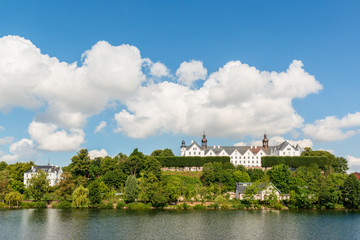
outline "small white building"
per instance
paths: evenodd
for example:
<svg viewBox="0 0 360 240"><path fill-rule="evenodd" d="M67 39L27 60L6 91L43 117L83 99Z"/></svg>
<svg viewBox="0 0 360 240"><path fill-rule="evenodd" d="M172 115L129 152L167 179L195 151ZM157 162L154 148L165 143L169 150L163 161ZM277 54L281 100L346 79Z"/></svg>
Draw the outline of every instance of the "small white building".
<svg viewBox="0 0 360 240"><path fill-rule="evenodd" d="M37 174L37 173L40 169L44 172L48 174L47 179L49 180L49 184L50 186L54 186L59 182L61 174L63 173L61 168L56 166L51 165L39 166L32 166L32 168L24 173L24 185L28 187L29 181L33 176Z"/></svg>
<svg viewBox="0 0 360 240"><path fill-rule="evenodd" d="M271 183L270 182L267 186L263 185L259 185L259 190L255 196L254 197L255 200L265 201L271 194L275 194L276 198L279 200L283 200L288 199L288 195L284 194L281 194L280 190L279 190ZM244 200L245 198L245 191L247 187L253 184L253 183L249 182L251 183L236 183L235 198L237 199Z"/></svg>
<svg viewBox="0 0 360 240"><path fill-rule="evenodd" d="M267 136L265 133L262 142L262 146L222 146L218 145L208 146L206 136L204 132L201 142L201 146L194 141L193 140L189 146L185 145L184 139L180 148L181 156L198 156L202 157L209 156L230 156L230 162L237 166L238 165L242 165L246 167L261 167L261 157L266 156L300 156L302 151L299 145L293 146L289 142L285 141L277 146L269 146Z"/></svg>

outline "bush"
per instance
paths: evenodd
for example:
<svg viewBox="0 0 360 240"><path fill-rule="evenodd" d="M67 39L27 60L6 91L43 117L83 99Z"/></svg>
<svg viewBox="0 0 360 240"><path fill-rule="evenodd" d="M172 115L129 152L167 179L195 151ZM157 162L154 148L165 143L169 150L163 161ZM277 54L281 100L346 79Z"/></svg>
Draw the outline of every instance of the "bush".
<svg viewBox="0 0 360 240"><path fill-rule="evenodd" d="M103 202L101 202L98 206L98 208L103 209L113 209L113 203L111 202L106 203L106 204Z"/></svg>
<svg viewBox="0 0 360 240"><path fill-rule="evenodd" d="M317 164L322 170L328 163L328 158L324 157L316 156L265 156L261 158L262 167L272 167L277 165L284 164L288 166L293 168L297 168L302 166L306 166L308 167L314 164Z"/></svg>
<svg viewBox="0 0 360 240"><path fill-rule="evenodd" d="M0 208L6 208L7 206L4 202L0 202Z"/></svg>
<svg viewBox="0 0 360 240"><path fill-rule="evenodd" d="M53 203L52 206L53 208L62 209L67 209L72 207L71 204L71 202L67 201L62 201L54 205Z"/></svg>
<svg viewBox="0 0 360 240"><path fill-rule="evenodd" d="M206 206L205 206L201 204L197 204L192 208L195 209L202 210L206 209Z"/></svg>
<svg viewBox="0 0 360 240"><path fill-rule="evenodd" d="M124 201L121 201L117 203L116 208L119 209L123 209L126 205Z"/></svg>
<svg viewBox="0 0 360 240"><path fill-rule="evenodd" d="M22 208L33 208L33 203L31 202L22 202L20 206Z"/></svg>
<svg viewBox="0 0 360 240"><path fill-rule="evenodd" d="M150 209L150 205L149 204L145 204L140 202L135 202L127 204L127 208L130 210L141 210Z"/></svg>
<svg viewBox="0 0 360 240"><path fill-rule="evenodd" d="M175 156L168 156L166 157L155 157L161 164L162 167L200 167L209 162L215 162L230 163L230 157L228 156L221 156L209 157L189 156L186 157L182 156L183 157Z"/></svg>
<svg viewBox="0 0 360 240"><path fill-rule="evenodd" d="M42 201L36 201L38 202L33 202L32 205L33 208L46 208L47 206L46 202Z"/></svg>

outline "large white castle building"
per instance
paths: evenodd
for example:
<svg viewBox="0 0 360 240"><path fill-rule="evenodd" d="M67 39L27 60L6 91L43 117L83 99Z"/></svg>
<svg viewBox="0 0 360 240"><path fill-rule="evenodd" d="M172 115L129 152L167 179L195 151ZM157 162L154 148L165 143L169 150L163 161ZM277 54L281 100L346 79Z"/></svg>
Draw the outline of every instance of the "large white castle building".
<svg viewBox="0 0 360 240"><path fill-rule="evenodd" d="M285 141L275 146L269 146L269 141L265 133L262 142L262 146L222 146L218 145L210 146L207 145L207 140L204 132L201 142L201 146L194 141L192 141L190 145L186 146L184 139L180 148L181 156L198 156L202 157L209 156L229 156L231 162L235 165L242 165L245 167L261 167L261 157L266 156L300 156L302 151L299 145L293 146L289 142Z"/></svg>
<svg viewBox="0 0 360 240"><path fill-rule="evenodd" d="M30 169L24 173L24 185L27 186L29 185L29 181L33 176L37 175L39 170L41 170L49 175L46 176L49 181L49 186L55 186L60 180L62 172L63 173L61 168L56 166L51 165L47 165L41 166L37 165L39 166L32 166L31 169Z"/></svg>

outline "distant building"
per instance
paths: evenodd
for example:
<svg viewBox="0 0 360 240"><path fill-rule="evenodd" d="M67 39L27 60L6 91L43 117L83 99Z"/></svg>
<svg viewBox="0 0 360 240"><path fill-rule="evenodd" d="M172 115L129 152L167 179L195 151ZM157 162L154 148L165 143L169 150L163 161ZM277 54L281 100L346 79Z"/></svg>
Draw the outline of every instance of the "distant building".
<svg viewBox="0 0 360 240"><path fill-rule="evenodd" d="M266 186L261 185L260 184L258 193L254 196L254 199L257 200L263 201L272 194L274 193L276 196L278 200L282 200L289 199L289 195L285 194L281 194L281 191L276 188L272 183L270 183ZM253 184L254 183L248 182L250 183L245 183L239 182L241 183L236 183L235 196L236 200L237 199L243 200L245 197L245 191L249 186Z"/></svg>
<svg viewBox="0 0 360 240"><path fill-rule="evenodd" d="M181 156L198 156L202 157L209 156L229 156L231 162L235 165L242 165L246 167L261 167L261 157L266 156L300 156L302 151L299 145L293 146L289 142L285 141L277 146L269 146L269 141L265 133L262 142L262 146L222 146L218 145L208 146L206 136L204 132L201 142L201 146L194 141L193 140L189 146L185 145L184 139L180 148Z"/></svg>
<svg viewBox="0 0 360 240"><path fill-rule="evenodd" d="M61 174L63 173L61 168L56 166L51 165L39 166L41 165L33 167L32 165L32 168L24 173L24 185L27 186L28 186L29 182L30 179L37 174L38 171L41 170L46 173L48 173L47 179L49 180L49 185L51 186L55 186L58 182L60 179Z"/></svg>
<svg viewBox="0 0 360 240"><path fill-rule="evenodd" d="M353 173L358 180L360 180L360 173L356 172Z"/></svg>

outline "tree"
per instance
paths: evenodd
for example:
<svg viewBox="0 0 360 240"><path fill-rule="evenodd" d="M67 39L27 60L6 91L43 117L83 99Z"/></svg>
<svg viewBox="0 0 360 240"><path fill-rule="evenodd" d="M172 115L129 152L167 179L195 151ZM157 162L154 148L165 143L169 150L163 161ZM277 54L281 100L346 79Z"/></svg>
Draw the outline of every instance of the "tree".
<svg viewBox="0 0 360 240"><path fill-rule="evenodd" d="M160 154L164 151L160 149L158 150L154 150L151 154L150 156L156 157L161 155Z"/></svg>
<svg viewBox="0 0 360 240"><path fill-rule="evenodd" d="M64 200L69 200L75 188L75 182L70 172L63 172L61 175L60 180L57 186L58 188L55 192L55 194L59 197Z"/></svg>
<svg viewBox="0 0 360 240"><path fill-rule="evenodd" d="M2 161L0 163L0 171L3 171L8 165L6 162Z"/></svg>
<svg viewBox="0 0 360 240"><path fill-rule="evenodd" d="M8 170L2 170L4 171L0 171L0 201L3 202L4 200L5 195L9 192L9 187L10 175Z"/></svg>
<svg viewBox="0 0 360 240"><path fill-rule="evenodd" d="M48 174L41 170L39 170L35 175L34 174L30 180L29 178L29 184L27 188L28 193L37 201L40 201L43 197L48 191L49 187L49 181L47 178Z"/></svg>
<svg viewBox="0 0 360 240"><path fill-rule="evenodd" d="M124 172L129 175L134 175L138 176L143 166L142 165L142 161L144 157L144 154L140 152L139 152L137 148L135 148L128 158L126 160L124 163Z"/></svg>
<svg viewBox="0 0 360 240"><path fill-rule="evenodd" d="M244 172L237 170L238 171L234 171L233 175L235 182L250 182L251 180L249 175L246 171Z"/></svg>
<svg viewBox="0 0 360 240"><path fill-rule="evenodd" d="M134 202L137 198L139 190L138 183L136 178L135 175L129 175L125 183L125 187L124 189L126 202Z"/></svg>
<svg viewBox="0 0 360 240"><path fill-rule="evenodd" d="M78 155L73 156L71 160L73 162L69 165L69 169L68 169L71 174L76 177L81 176L88 177L89 175L90 162L90 158L88 154L88 150L86 149L82 149L76 154Z"/></svg>
<svg viewBox="0 0 360 240"><path fill-rule="evenodd" d="M267 173L270 178L270 181L283 193L289 193L292 183L292 177L291 172L287 166L283 164L282 164L274 166L270 171L269 169L268 173Z"/></svg>
<svg viewBox="0 0 360 240"><path fill-rule="evenodd" d="M101 161L100 167L101 171L101 174L104 175L108 172L111 171L115 170L117 163L117 158L112 158L109 156L105 156Z"/></svg>
<svg viewBox="0 0 360 240"><path fill-rule="evenodd" d="M72 196L72 207L75 208L87 208L89 203L88 195L89 193L89 189L82 187L84 186L79 186L81 187L76 188L73 193Z"/></svg>
<svg viewBox="0 0 360 240"><path fill-rule="evenodd" d="M19 194L24 194L25 190L25 186L24 183L18 180L14 180L10 182L10 186L13 192L14 191L21 193Z"/></svg>
<svg viewBox="0 0 360 240"><path fill-rule="evenodd" d="M18 208L23 200L23 196L18 192L12 192L8 193L5 197L5 201L7 205L8 204L10 208L17 206L16 207Z"/></svg>
<svg viewBox="0 0 360 240"><path fill-rule="evenodd" d="M96 157L94 160L90 161L90 162L89 172L91 179L95 179L97 177L101 175L101 170L100 166L102 158L100 157Z"/></svg>
<svg viewBox="0 0 360 240"><path fill-rule="evenodd" d="M23 182L24 180L24 173L30 169L31 169L32 166L36 166L35 165L32 161L24 163L22 162L16 162L15 164L11 164L6 167L10 174L10 178L13 180L17 180Z"/></svg>
<svg viewBox="0 0 360 240"><path fill-rule="evenodd" d="M175 156L171 149L167 148L163 150L159 155L161 157L171 156Z"/></svg>
<svg viewBox="0 0 360 240"><path fill-rule="evenodd" d="M244 197L245 200L249 201L250 204L254 204L256 195L258 194L260 190L259 183L254 183L248 186L247 187L244 192L245 196Z"/></svg>
<svg viewBox="0 0 360 240"><path fill-rule="evenodd" d="M359 208L360 206L360 181L358 180L357 179L354 174L350 174L347 179L346 179L342 188L342 190L341 188L344 204L344 206L348 208Z"/></svg>
<svg viewBox="0 0 360 240"><path fill-rule="evenodd" d="M161 177L161 165L159 161L155 158L153 157L147 156L142 159L142 163L141 165L143 166L141 172L142 173L145 175L151 173L153 173L159 180Z"/></svg>
<svg viewBox="0 0 360 240"><path fill-rule="evenodd" d="M118 169L115 169L117 170L107 172L102 178L106 185L107 185L110 187L112 187L118 189L122 186L124 186L124 184L127 178L127 176L122 170Z"/></svg>
<svg viewBox="0 0 360 240"><path fill-rule="evenodd" d="M100 188L100 183L99 179L98 179L89 184L89 200L90 200L92 204L99 204L101 201L102 200Z"/></svg>
<svg viewBox="0 0 360 240"><path fill-rule="evenodd" d="M322 156L327 158L328 160L328 170L332 169L334 171L338 173L345 173L348 169L348 163L346 159L342 157L335 157L334 155L327 151L317 150L319 151L314 151L310 148L305 148L301 155L302 156Z"/></svg>
<svg viewBox="0 0 360 240"><path fill-rule="evenodd" d="M155 175L151 172L147 175L147 176L142 179L140 183L140 187L139 200L145 202L150 203L155 207L162 207L166 205L167 201L167 199L165 195L165 192L161 183Z"/></svg>
<svg viewBox="0 0 360 240"><path fill-rule="evenodd" d="M249 174L251 181L251 182L255 182L262 179L263 177L264 179L265 174L263 170L261 169L248 169L247 172Z"/></svg>

